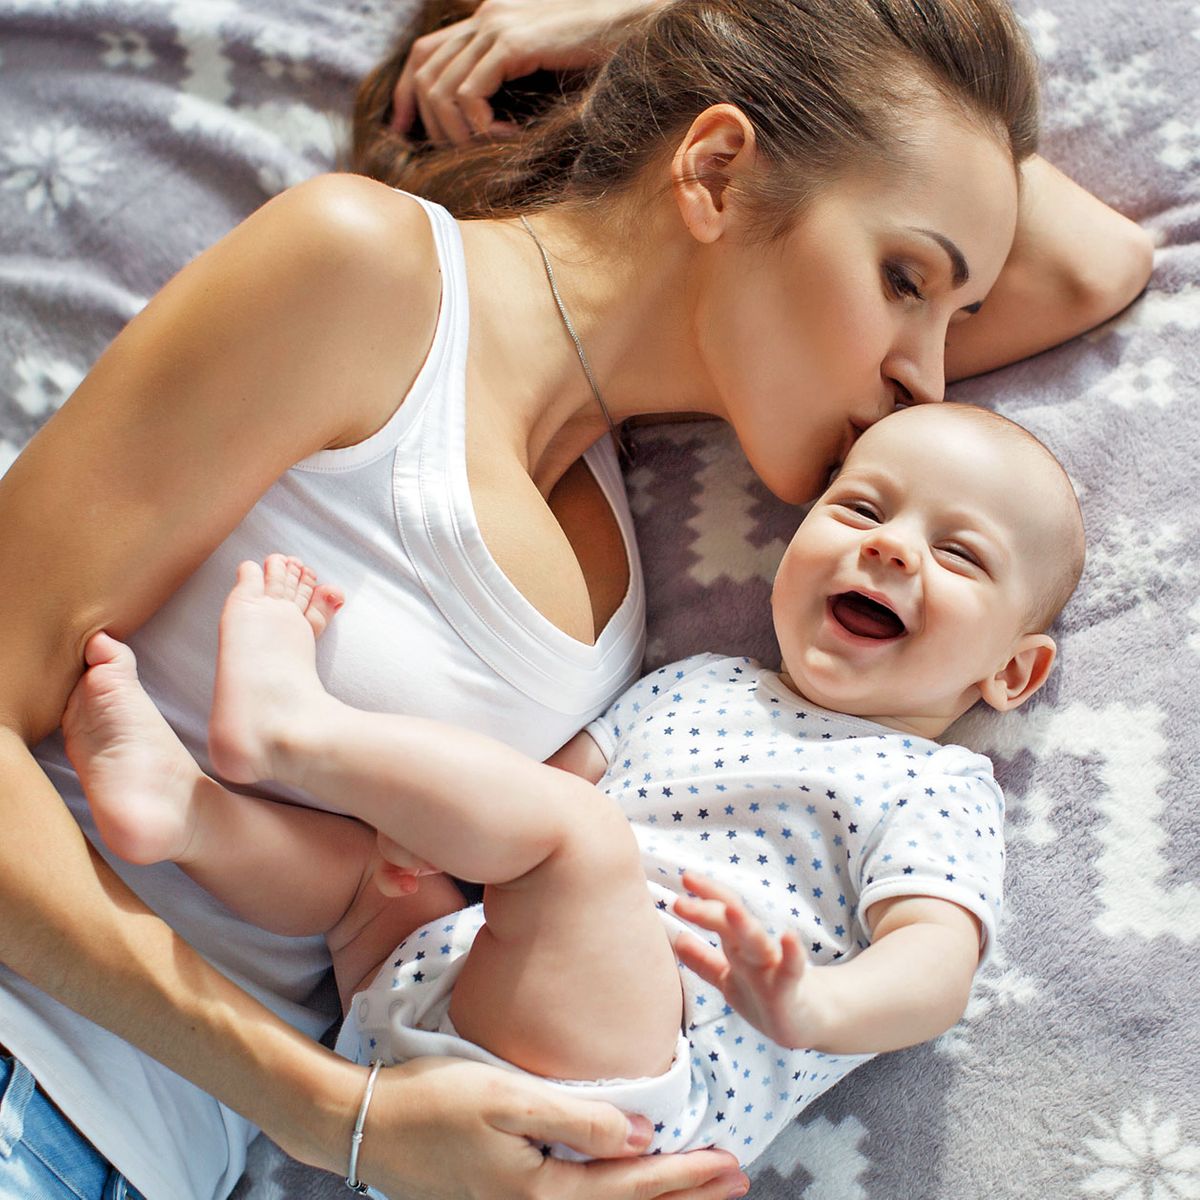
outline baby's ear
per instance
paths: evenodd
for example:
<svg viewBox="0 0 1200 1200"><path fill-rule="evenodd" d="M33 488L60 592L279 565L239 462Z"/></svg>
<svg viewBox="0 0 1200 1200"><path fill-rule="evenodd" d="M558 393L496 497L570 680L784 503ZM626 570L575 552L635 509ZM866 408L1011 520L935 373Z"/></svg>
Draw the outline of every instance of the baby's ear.
<svg viewBox="0 0 1200 1200"><path fill-rule="evenodd" d="M1018 643L1013 655L1003 667L979 685L982 699L995 710L1003 712L1020 706L1040 688L1047 678L1056 656L1056 644L1049 635L1040 633L1023 635Z"/></svg>

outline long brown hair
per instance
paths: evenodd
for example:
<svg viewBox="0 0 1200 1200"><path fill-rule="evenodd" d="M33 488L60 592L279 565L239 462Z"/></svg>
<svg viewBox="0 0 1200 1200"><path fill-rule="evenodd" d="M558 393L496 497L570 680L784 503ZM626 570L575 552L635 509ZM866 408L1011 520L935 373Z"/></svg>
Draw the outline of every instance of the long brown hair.
<svg viewBox="0 0 1200 1200"><path fill-rule="evenodd" d="M754 127L758 152L777 169L757 173L750 198L768 236L784 231L814 189L850 167L894 158L904 138L904 115L933 94L950 104L1008 147L1016 164L1036 150L1038 117L1036 61L1006 0L674 0L634 26L608 61L560 95L538 88L514 98L534 113L517 138L438 149L387 128L392 93L411 44L420 34L459 18L475 6L468 0L428 0L421 18L363 83L356 103L352 169L439 201L461 217L510 215L561 201L595 203L622 191L710 105L727 102L739 107Z"/></svg>

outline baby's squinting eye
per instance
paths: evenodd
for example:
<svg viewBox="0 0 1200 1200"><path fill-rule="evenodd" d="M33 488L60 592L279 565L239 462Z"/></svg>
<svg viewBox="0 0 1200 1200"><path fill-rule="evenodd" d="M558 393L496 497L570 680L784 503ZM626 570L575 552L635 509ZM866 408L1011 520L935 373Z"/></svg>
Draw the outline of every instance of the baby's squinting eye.
<svg viewBox="0 0 1200 1200"><path fill-rule="evenodd" d="M889 289L896 298L923 300L923 296L918 285L906 269L896 263L886 263L884 267L884 273Z"/></svg>
<svg viewBox="0 0 1200 1200"><path fill-rule="evenodd" d="M875 523L880 519L876 511L869 503L848 499L837 502L840 507L857 516Z"/></svg>
<svg viewBox="0 0 1200 1200"><path fill-rule="evenodd" d="M981 565L976 555L961 545L955 544L947 544L940 547L943 552L968 563L973 566L980 567Z"/></svg>

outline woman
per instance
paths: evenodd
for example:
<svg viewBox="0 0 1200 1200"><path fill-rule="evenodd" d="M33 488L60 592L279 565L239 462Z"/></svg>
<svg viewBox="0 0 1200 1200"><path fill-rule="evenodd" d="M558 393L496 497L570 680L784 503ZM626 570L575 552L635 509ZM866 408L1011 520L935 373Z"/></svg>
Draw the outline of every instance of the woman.
<svg viewBox="0 0 1200 1200"><path fill-rule="evenodd" d="M1127 302L1143 281L1126 269L1099 303L1064 304L1059 279L1026 278L1023 341L967 336L976 306L1018 286L999 278L1019 220L1015 166L1034 148L1033 69L1008 13L985 0L947 4L941 27L925 26L911 0L837 0L820 6L819 61L796 67L808 15L781 0L677 4L624 43L587 96L587 134L564 109L502 163L504 191L529 217L463 223L365 179L327 177L280 196L183 271L117 339L81 387L0 481L0 569L37 585L15 591L2 638L0 798L4 813L0 1020L11 1080L32 1076L148 1200L224 1195L238 1176L251 1121L304 1161L344 1172L366 1073L311 1042L329 1014L310 998L326 961L315 946L248 930L172 871L110 865L80 833L89 816L53 731L81 668L83 644L100 628L134 639L146 685L195 753L201 753L216 612L237 560L287 545L353 593L322 665L331 690L364 707L426 712L489 731L545 758L636 672L641 644L640 577L608 437L613 424L638 413L701 410L731 420L755 470L784 499L809 497L860 430L896 404L941 399L948 327L956 371L1006 360L1073 333ZM533 1087L464 1063L423 1062L383 1072L369 1109L357 1172L391 1196L727 1197L744 1186L734 1163L716 1154L580 1165L545 1161L530 1140L561 1140L601 1159L637 1151L645 1133L612 1109L555 1102ZM378 905L379 938L388 944L459 903L446 881L433 881L413 899ZM484 196L497 164L464 162L461 175Z"/></svg>

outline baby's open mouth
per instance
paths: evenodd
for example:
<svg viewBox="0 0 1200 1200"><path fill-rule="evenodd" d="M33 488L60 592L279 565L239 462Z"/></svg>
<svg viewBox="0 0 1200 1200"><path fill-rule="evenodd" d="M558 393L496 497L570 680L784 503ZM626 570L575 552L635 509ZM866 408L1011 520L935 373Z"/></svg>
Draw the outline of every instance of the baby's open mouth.
<svg viewBox="0 0 1200 1200"><path fill-rule="evenodd" d="M847 592L831 597L830 609L834 619L848 631L856 636L878 640L885 640L900 637L906 633L906 627L898 615L885 605L857 592Z"/></svg>

